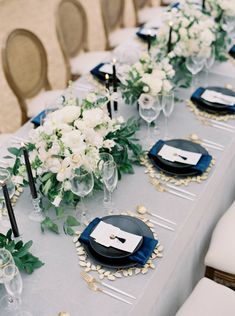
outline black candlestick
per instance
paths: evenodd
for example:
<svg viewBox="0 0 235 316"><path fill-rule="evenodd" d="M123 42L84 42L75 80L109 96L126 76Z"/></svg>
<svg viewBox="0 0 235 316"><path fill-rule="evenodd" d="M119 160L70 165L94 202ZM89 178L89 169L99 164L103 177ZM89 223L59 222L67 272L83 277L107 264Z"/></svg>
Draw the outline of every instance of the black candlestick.
<svg viewBox="0 0 235 316"><path fill-rule="evenodd" d="M109 100L107 103L107 107L108 113L110 118L112 119L112 116L111 103ZM107 74L106 73L105 78L106 82L105 80L106 89L108 90L109 93L109 75Z"/></svg>
<svg viewBox="0 0 235 316"><path fill-rule="evenodd" d="M152 38L150 34L149 33L147 37L148 45L148 52L150 52L151 48L151 42Z"/></svg>
<svg viewBox="0 0 235 316"><path fill-rule="evenodd" d="M116 61L117 60L113 59L113 65L112 63L113 73L113 92L117 92L117 83L116 68ZM114 111L117 111L118 109L118 102L116 101L114 101Z"/></svg>
<svg viewBox="0 0 235 316"><path fill-rule="evenodd" d="M27 172L29 184L30 189L31 193L33 199L36 199L38 197L36 188L33 176L28 153L27 149L26 149L23 144L23 148L22 146L25 162L25 164Z"/></svg>
<svg viewBox="0 0 235 316"><path fill-rule="evenodd" d="M169 28L169 33L168 46L168 50L167 50L169 54L171 52L171 48L172 36L172 22L170 22L169 24L170 30Z"/></svg>
<svg viewBox="0 0 235 316"><path fill-rule="evenodd" d="M202 0L202 10L206 9L205 8L205 0Z"/></svg>
<svg viewBox="0 0 235 316"><path fill-rule="evenodd" d="M4 197L6 206L8 213L9 218L11 225L13 234L15 238L20 237L19 232L17 224L14 213L10 199L8 191L6 184L3 184L2 187Z"/></svg>

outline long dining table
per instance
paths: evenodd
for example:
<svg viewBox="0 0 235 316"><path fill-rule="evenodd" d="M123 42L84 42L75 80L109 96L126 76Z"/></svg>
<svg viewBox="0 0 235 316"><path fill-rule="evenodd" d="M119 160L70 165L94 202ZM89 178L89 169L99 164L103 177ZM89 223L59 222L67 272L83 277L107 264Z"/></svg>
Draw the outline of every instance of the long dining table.
<svg viewBox="0 0 235 316"><path fill-rule="evenodd" d="M154 226L160 242L164 247L163 257L155 260L156 267L143 274L120 278L114 281L106 281L118 288L135 296L137 300L132 300L133 305L128 305L103 294L91 291L81 277L81 269L75 247L72 238L63 234L57 235L51 232L42 233L39 224L29 220L28 214L32 209L29 189L25 188L15 207L15 214L23 241L33 240L32 252L46 264L31 275L22 274L24 287L22 298L24 305L35 316L56 316L61 311L67 311L72 316L100 315L173 316L189 294L197 282L204 274L205 267L203 263L213 229L217 221L233 201L235 196L235 133L202 124L186 105L186 101L190 98L191 93L190 89L177 89L178 100L169 121L169 132L172 138L182 138L187 139L190 134L195 133L201 137L216 141L225 146L223 151L208 149L216 162L209 174L208 179L199 183L190 183L187 189L196 194L195 200L191 201L172 195L167 192L158 192L149 181L143 166L136 166L134 175L124 175L113 195L114 202L119 211L135 210L137 205L144 205L152 212L169 219L177 223L175 231L170 231L158 226ZM235 66L228 61L218 69L209 73L208 82L210 86L224 86L229 84L235 88ZM86 199L86 203L92 217L104 216L105 212L102 203L102 192L98 192ZM139 115L135 106L127 105L120 101L118 115L122 115L126 118ZM164 118L162 113L157 121L158 130L153 129L152 133L156 141L163 137L164 127ZM32 124L28 122L14 134L18 137L27 138L28 132L32 128ZM144 146L146 126L142 121L141 129L138 133L140 141ZM0 155L1 161L7 152L7 147L11 146L11 139L1 147ZM78 85L92 84L85 76L77 81ZM203 75L199 79L199 85L203 85ZM229 124L235 127L235 121L229 120ZM0 290L0 296L5 292L3 286ZM222 70L229 69L230 73Z"/></svg>

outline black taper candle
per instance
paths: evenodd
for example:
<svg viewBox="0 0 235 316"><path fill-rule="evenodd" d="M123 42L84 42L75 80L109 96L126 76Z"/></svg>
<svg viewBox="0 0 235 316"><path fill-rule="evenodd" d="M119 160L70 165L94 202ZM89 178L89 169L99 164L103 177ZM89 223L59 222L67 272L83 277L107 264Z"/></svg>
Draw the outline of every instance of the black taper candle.
<svg viewBox="0 0 235 316"><path fill-rule="evenodd" d="M173 23L171 22L169 22L169 28L170 26L169 31L169 35L168 44L167 48L168 46L167 50L169 54L171 52L171 48L172 36L172 32L173 28L172 30Z"/></svg>
<svg viewBox="0 0 235 316"><path fill-rule="evenodd" d="M151 42L152 38L150 34L147 35L148 48L148 52L150 52L151 48Z"/></svg>
<svg viewBox="0 0 235 316"><path fill-rule="evenodd" d="M10 199L8 191L6 184L3 184L2 187L4 197L6 206L8 213L9 218L11 225L13 234L16 238L20 236L17 224L14 213Z"/></svg>
<svg viewBox="0 0 235 316"><path fill-rule="evenodd" d="M22 148L24 157L25 163L26 168L28 177L29 185L31 193L33 199L36 199L38 196L34 180L30 163L28 152L24 144L22 144Z"/></svg>
<svg viewBox="0 0 235 316"><path fill-rule="evenodd" d="M116 59L113 59L112 67L113 71L113 92L117 92L117 83L116 68ZM118 111L118 102L116 101L114 101L114 111Z"/></svg>
<svg viewBox="0 0 235 316"><path fill-rule="evenodd" d="M107 103L107 107L108 113L110 118L112 119L112 116L111 103L109 100ZM109 93L109 75L107 74L105 74L105 82L106 88L108 91Z"/></svg>
<svg viewBox="0 0 235 316"><path fill-rule="evenodd" d="M205 8L205 0L202 0L202 10L206 9Z"/></svg>

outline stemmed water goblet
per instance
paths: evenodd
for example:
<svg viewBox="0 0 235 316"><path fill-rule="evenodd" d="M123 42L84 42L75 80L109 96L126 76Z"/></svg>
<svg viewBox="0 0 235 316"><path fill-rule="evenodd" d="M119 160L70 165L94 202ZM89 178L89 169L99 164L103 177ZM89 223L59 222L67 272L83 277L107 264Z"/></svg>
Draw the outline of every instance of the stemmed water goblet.
<svg viewBox="0 0 235 316"><path fill-rule="evenodd" d="M203 57L198 56L194 55L196 56L190 56L186 58L186 66L189 71L192 75L192 88L191 86L192 91L194 91L196 84L196 75L203 69L205 61L205 58Z"/></svg>
<svg viewBox="0 0 235 316"><path fill-rule="evenodd" d="M99 176L101 181L103 184L103 192L104 190L103 203L105 207L109 201L108 192L108 191L104 182L103 181L102 173L103 171L103 164L108 161L114 161L113 156L110 154L106 152L102 152L104 153L100 153L100 159L97 165L98 172L98 176Z"/></svg>
<svg viewBox="0 0 235 316"><path fill-rule="evenodd" d="M214 47L212 47L210 53L210 54L205 60L205 86L209 85L208 84L208 79L209 69L213 66L215 59L215 51Z"/></svg>
<svg viewBox="0 0 235 316"><path fill-rule="evenodd" d="M139 113L142 119L144 119L147 123L147 137L146 139L147 147L151 147L150 127L151 122L153 122L159 115L161 111L162 107L160 96L155 97L155 98L151 96L146 94L142 94L139 99L138 101L139 105Z"/></svg>
<svg viewBox="0 0 235 316"><path fill-rule="evenodd" d="M171 114L172 114L174 107L174 93L173 91L169 91L169 92L164 93L163 98L163 111L165 119L165 134L164 138L167 139L169 138L168 129L168 119Z"/></svg>
<svg viewBox="0 0 235 316"><path fill-rule="evenodd" d="M81 212L79 209L77 204L77 215L81 225L86 227L89 222L89 217L86 210L83 199L86 196L91 192L94 186L94 180L92 172L88 171L81 167L74 170L72 179L71 180L71 191L76 195L80 197Z"/></svg>
<svg viewBox="0 0 235 316"><path fill-rule="evenodd" d="M109 214L113 214L117 211L116 210L112 202L112 194L115 189L117 185L118 179L118 173L116 163L113 161L106 161L103 163L102 170L102 178L104 183L106 187L108 192L108 196L107 205Z"/></svg>
<svg viewBox="0 0 235 316"><path fill-rule="evenodd" d="M0 248L0 283L3 283L8 294L8 295L2 297L0 301L0 311L4 312L4 316L12 315L17 316L32 316L32 314L26 311L21 309L21 295L23 287L22 279L18 269L14 263L14 260L11 254L8 250L4 248Z"/></svg>

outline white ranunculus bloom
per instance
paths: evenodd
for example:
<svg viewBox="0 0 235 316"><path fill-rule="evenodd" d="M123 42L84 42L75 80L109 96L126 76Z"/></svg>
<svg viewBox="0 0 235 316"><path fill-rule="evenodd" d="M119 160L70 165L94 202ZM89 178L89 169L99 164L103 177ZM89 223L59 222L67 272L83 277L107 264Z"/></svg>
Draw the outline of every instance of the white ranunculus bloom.
<svg viewBox="0 0 235 316"><path fill-rule="evenodd" d="M111 140L107 139L109 140L104 140L103 143L103 147L109 149L109 150L115 146L115 142L112 140Z"/></svg>
<svg viewBox="0 0 235 316"><path fill-rule="evenodd" d="M51 118L53 122L53 120L56 122L71 123L77 119L80 115L81 111L80 107L72 105L68 105L52 113L51 114Z"/></svg>

